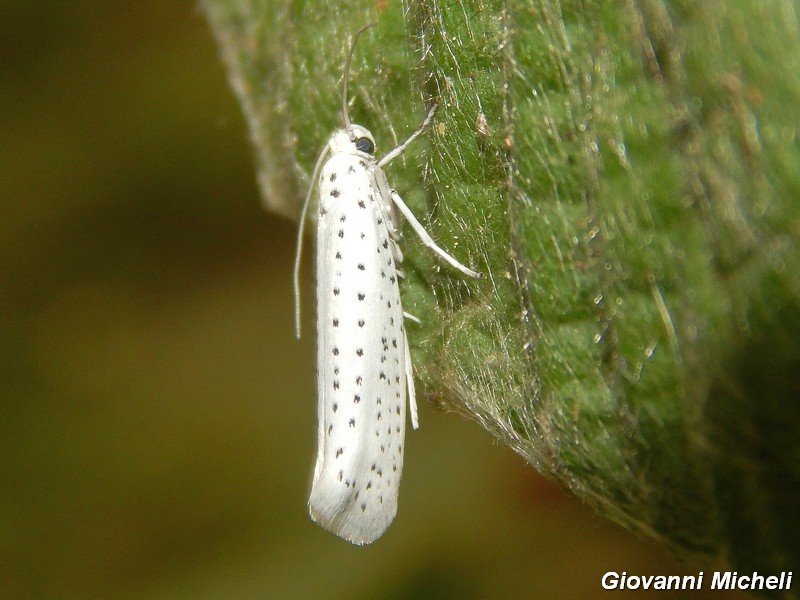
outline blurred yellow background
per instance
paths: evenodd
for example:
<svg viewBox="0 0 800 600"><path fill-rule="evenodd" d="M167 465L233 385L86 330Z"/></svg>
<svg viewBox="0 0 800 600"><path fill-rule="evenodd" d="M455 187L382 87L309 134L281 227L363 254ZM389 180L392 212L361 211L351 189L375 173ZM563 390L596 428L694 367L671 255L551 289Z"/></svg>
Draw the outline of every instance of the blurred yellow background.
<svg viewBox="0 0 800 600"><path fill-rule="evenodd" d="M409 432L399 515L385 537L369 548L354 548L311 524L305 506L315 449L315 376L313 335L294 340L291 275L296 225L262 211L247 134L204 19L192 1L132 3L6 1L0 11L3 68L0 74L0 189L4 208L0 226L0 598L227 598L389 598L588 598L603 593L599 580L607 570L644 574L695 574L698 568L676 562L664 551L593 515L471 422L439 412L420 393L420 431ZM743 598L730 592L629 592L614 592L616 598ZM306 271L304 321L313 324L311 267Z"/></svg>

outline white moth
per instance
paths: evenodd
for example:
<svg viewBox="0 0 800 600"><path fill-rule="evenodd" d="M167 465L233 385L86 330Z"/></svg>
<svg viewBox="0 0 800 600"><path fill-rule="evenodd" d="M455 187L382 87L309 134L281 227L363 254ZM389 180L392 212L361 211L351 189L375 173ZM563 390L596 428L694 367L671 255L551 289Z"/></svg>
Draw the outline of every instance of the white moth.
<svg viewBox="0 0 800 600"><path fill-rule="evenodd" d="M460 271L475 278L483 275L465 267L436 245L387 180L382 167L405 150L432 121L436 106L430 110L424 122L406 141L378 161L374 158L375 142L368 129L351 123L347 110L346 85L355 43L366 27L357 33L344 69L342 99L344 128L333 133L317 162L302 212L294 274L297 332L299 338L299 267L305 216L318 172L319 192L317 228L318 449L309 504L310 516L319 526L356 545L372 543L384 533L396 515L399 484L402 475L407 391L413 428L418 428L413 376L398 283L402 254L397 243L400 237L398 208L425 244Z"/></svg>

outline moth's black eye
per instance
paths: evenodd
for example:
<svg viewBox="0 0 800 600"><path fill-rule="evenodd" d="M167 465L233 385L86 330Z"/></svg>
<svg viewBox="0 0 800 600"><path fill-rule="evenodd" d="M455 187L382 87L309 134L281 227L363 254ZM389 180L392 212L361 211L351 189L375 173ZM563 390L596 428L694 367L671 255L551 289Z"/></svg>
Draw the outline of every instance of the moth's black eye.
<svg viewBox="0 0 800 600"><path fill-rule="evenodd" d="M372 155L375 150L373 142L368 138L362 137L355 140L355 143L357 150Z"/></svg>

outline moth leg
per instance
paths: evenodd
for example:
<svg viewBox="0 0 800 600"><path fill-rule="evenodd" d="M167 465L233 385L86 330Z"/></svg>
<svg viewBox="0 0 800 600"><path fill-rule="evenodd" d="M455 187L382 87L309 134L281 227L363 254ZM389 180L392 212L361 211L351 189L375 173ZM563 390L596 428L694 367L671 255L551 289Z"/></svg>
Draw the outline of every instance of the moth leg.
<svg viewBox="0 0 800 600"><path fill-rule="evenodd" d="M418 136L422 134L432 121L435 113L438 107L438 104L434 104L429 111L424 121L406 140L391 151L378 161L377 166L380 168L387 164L392 160L403 153Z"/></svg>
<svg viewBox="0 0 800 600"><path fill-rule="evenodd" d="M483 274L475 271L465 266L437 245L421 224L416 218L395 190L390 190L391 196L393 202L398 208L402 214L410 224L425 246L431 249L452 266L468 276L476 278L483 278Z"/></svg>
<svg viewBox="0 0 800 600"><path fill-rule="evenodd" d="M407 312L404 312L403 314L405 318L409 319L413 321L418 324L422 323L420 319L413 315Z"/></svg>
<svg viewBox="0 0 800 600"><path fill-rule="evenodd" d="M413 429L418 429L419 425L418 420L418 415L413 377L413 369L411 361L408 339L404 330L403 335L403 340L405 359L405 366L406 376L409 398L409 407L412 425Z"/></svg>

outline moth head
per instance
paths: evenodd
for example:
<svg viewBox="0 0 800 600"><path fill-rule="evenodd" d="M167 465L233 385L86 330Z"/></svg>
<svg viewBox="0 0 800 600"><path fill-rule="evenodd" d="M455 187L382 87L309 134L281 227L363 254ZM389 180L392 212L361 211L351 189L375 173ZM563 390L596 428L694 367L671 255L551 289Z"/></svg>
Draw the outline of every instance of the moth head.
<svg viewBox="0 0 800 600"><path fill-rule="evenodd" d="M350 135L350 140L357 151L373 157L375 150L375 141L370 131L363 127L355 124L351 126Z"/></svg>
<svg viewBox="0 0 800 600"><path fill-rule="evenodd" d="M375 150L375 141L370 131L361 126L353 124L349 130L342 129L335 132L329 141L329 149L334 154L342 152L358 154L362 154L369 158L373 158Z"/></svg>

